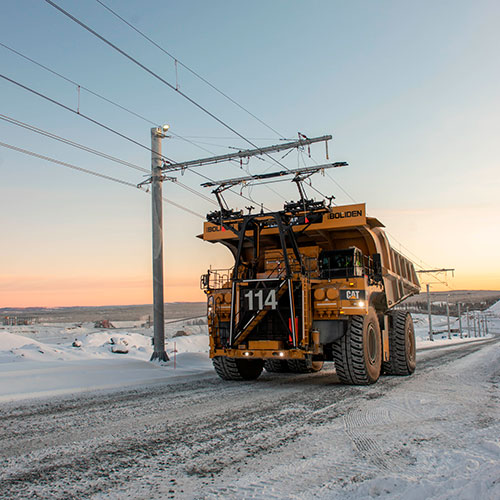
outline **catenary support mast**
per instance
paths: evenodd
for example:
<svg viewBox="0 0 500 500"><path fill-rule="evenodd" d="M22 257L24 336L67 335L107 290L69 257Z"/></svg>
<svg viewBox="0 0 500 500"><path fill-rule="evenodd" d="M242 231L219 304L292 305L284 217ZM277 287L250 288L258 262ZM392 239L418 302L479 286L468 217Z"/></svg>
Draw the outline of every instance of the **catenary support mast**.
<svg viewBox="0 0 500 500"><path fill-rule="evenodd" d="M165 350L164 309L163 253L162 180L162 162L161 139L165 137L165 133L169 126L164 126L163 128L155 127L151 129L151 159L152 177L151 181L152 187L152 250L153 284L154 332L154 350L150 360L168 361L168 356Z"/></svg>

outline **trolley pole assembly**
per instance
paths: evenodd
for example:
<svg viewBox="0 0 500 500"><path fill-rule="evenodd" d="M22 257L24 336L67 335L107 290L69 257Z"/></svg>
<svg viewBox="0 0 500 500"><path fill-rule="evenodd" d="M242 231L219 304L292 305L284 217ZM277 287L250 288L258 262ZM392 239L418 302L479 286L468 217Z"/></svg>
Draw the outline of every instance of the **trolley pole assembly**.
<svg viewBox="0 0 500 500"><path fill-rule="evenodd" d="M300 133L298 140L281 144L248 150L243 150L233 153L177 163L168 161L162 156L161 139L165 138L169 125L151 128L151 177L139 183L138 188L150 183L152 187L152 245L153 279L154 335L153 340L154 350L150 360L169 361L168 355L165 350L163 256L162 200L162 180L175 180L175 178L166 176L165 172L178 172L183 173L186 169L235 160L243 161L252 157L296 148L297 149L316 143L330 141L332 135L310 138ZM347 165L344 161L302 169L312 173L333 167L338 167ZM249 181L263 178L293 174L297 172L288 169L274 174L265 174L250 176ZM218 199L221 204L223 199L219 194ZM328 149L326 145L326 155L328 159Z"/></svg>
<svg viewBox="0 0 500 500"><path fill-rule="evenodd" d="M152 190L152 253L153 283L154 335L153 339L154 345L154 350L151 357L151 361L155 360L160 361L169 361L165 348L164 313L164 291L163 268L163 245L162 202L162 162L161 139L165 137L165 132L169 129L168 124L162 127L155 127L151 129L151 162L152 176L151 180Z"/></svg>

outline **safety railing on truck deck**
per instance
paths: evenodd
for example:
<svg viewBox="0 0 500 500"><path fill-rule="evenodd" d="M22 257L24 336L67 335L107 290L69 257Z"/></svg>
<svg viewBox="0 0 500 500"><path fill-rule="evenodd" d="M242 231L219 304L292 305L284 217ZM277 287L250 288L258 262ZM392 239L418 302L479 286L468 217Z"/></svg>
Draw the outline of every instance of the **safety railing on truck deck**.
<svg viewBox="0 0 500 500"><path fill-rule="evenodd" d="M275 259L266 262L266 269L261 272L252 273L244 266L240 266L241 271L239 278L245 280L286 279L286 268L284 259ZM233 272L235 267L227 269L209 269L206 274L202 275L200 279L200 288L204 290L217 290L231 287L231 282L234 278ZM305 256L302 256L302 260L304 275L309 278L313 277L317 277L319 273L318 268L317 258ZM294 259L289 259L290 267L292 273L300 273L301 271L298 261Z"/></svg>
<svg viewBox="0 0 500 500"><path fill-rule="evenodd" d="M301 269L298 261L294 258L289 258L290 269L292 274L304 272L305 276L311 278L315 274L317 275L319 271L318 268L318 261L316 257L311 257L302 255L302 263L303 269ZM286 267L284 259L275 259L271 260L266 260L266 269L263 273L258 273L258 277L269 278L286 278Z"/></svg>
<svg viewBox="0 0 500 500"><path fill-rule="evenodd" d="M373 273L373 261L371 257L363 255L359 261L350 263L342 267L321 267L320 274L320 279L326 279L345 278L369 276Z"/></svg>
<svg viewBox="0 0 500 500"><path fill-rule="evenodd" d="M233 276L234 267L227 269L216 269L218 270L209 269L206 274L202 275L200 279L200 288L204 290L216 290L226 288L230 288L231 284L231 280Z"/></svg>

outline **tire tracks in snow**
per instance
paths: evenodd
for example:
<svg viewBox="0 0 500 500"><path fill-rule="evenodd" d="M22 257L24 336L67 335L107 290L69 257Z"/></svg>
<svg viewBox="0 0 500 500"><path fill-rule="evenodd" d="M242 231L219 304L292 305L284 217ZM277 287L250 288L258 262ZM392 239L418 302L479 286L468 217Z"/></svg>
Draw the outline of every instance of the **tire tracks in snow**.
<svg viewBox="0 0 500 500"><path fill-rule="evenodd" d="M214 377L201 380L111 394L62 399L39 403L9 405L0 410L1 428L0 491L8 498L44 497L50 490L52 498L125 497L130 483L141 484L146 498L163 495L168 498L162 485L169 476L177 483L175 491L186 495L190 484L203 486L208 496L214 477L226 471L235 471L262 457L277 454L297 440L324 426L337 426L351 441L362 459L330 464L336 473L348 475L354 468L362 474L374 474L378 470L387 472L401 465L401 457L384 453L383 441L366 435L366 429L376 429L420 416L421 408L408 401L384 406L382 395L420 376L430 373L437 367L479 350L481 345L468 344L453 350L435 350L424 355L413 378L383 377L377 385L366 387L338 386L332 369L313 375L267 375L253 383L225 383ZM248 486L248 497L265 487L272 499L272 487L256 480Z"/></svg>

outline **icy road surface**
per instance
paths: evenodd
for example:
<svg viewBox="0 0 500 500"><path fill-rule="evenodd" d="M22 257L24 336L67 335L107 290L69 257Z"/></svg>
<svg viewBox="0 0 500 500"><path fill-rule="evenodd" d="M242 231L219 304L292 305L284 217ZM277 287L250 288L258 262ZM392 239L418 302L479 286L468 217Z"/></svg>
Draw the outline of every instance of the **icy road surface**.
<svg viewBox="0 0 500 500"><path fill-rule="evenodd" d="M4 403L0 410L0 497L5 498L101 498L124 499L160 498L201 499L223 498L298 499L321 498L406 498L500 499L500 406L498 385L500 381L500 343L498 338L419 351L417 372L411 377L383 377L371 387L351 387L338 384L332 363L317 375L264 374L258 381L246 383L224 382L213 375L107 394L84 395L24 403Z"/></svg>

